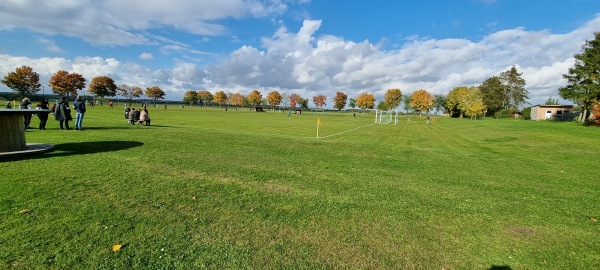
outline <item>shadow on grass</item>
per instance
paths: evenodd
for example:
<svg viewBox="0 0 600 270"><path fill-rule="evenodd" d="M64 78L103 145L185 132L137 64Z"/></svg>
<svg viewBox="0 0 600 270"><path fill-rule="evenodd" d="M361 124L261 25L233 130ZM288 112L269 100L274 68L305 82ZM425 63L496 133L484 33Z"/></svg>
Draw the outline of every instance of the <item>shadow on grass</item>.
<svg viewBox="0 0 600 270"><path fill-rule="evenodd" d="M511 270L513 269L509 266L499 266L493 265L488 269L491 270Z"/></svg>
<svg viewBox="0 0 600 270"><path fill-rule="evenodd" d="M16 161L20 160L41 159L55 157L62 157L80 155L93 154L97 153L118 151L143 146L143 142L131 141L95 141L91 142L77 142L56 144L53 151L48 153L42 154L8 158L8 160Z"/></svg>

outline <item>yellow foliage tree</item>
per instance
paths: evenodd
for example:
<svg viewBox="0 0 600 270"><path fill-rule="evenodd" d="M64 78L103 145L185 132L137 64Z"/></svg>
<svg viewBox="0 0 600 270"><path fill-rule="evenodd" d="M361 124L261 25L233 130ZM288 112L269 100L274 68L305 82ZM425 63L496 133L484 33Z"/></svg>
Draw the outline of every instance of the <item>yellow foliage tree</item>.
<svg viewBox="0 0 600 270"><path fill-rule="evenodd" d="M411 100L410 105L411 107L419 110L421 115L423 111L429 112L428 111L434 108L434 96L425 90L416 90L411 96Z"/></svg>
<svg viewBox="0 0 600 270"><path fill-rule="evenodd" d="M283 98L279 92L274 90L274 91L269 92L269 93L267 96L267 101L269 104L273 109L274 111L274 107L279 105L282 101Z"/></svg>
<svg viewBox="0 0 600 270"><path fill-rule="evenodd" d="M214 102L218 103L220 106L220 108L228 102L228 97L226 93L225 92L221 90L222 91L217 91L214 95Z"/></svg>
<svg viewBox="0 0 600 270"><path fill-rule="evenodd" d="M369 93L364 93L360 95L359 95L356 100L356 105L363 110L363 114L365 109L373 109L375 105L375 98L373 94Z"/></svg>
<svg viewBox="0 0 600 270"><path fill-rule="evenodd" d="M384 97L384 101L388 108L392 109L398 107L402 99L402 92L398 89L389 89L385 92Z"/></svg>
<svg viewBox="0 0 600 270"><path fill-rule="evenodd" d="M261 92L257 90L253 90L247 97L249 103L253 105L256 108L260 104L262 100L262 96Z"/></svg>

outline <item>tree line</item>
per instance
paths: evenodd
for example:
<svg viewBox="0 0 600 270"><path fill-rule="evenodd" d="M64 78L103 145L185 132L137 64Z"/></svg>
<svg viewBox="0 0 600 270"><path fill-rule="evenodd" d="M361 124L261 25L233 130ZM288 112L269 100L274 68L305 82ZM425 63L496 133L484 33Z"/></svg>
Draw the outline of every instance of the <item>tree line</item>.
<svg viewBox="0 0 600 270"><path fill-rule="evenodd" d="M506 110L518 111L519 106L527 104L528 92L525 88L526 82L514 66L508 70L487 79L478 86L457 86L446 95L432 95L424 89L417 90L410 95L405 95L397 88L387 90L382 101L377 105L377 109L395 109L403 102L405 111L411 110L428 113L434 109L459 117L468 117L473 119L484 116L496 116ZM558 90L560 96L579 105L581 111L578 122L594 121L600 123L600 32L595 32L593 40L587 40L580 53L574 55L576 62L563 76L567 81L567 85ZM226 93L222 90L213 94L206 90L199 91L189 90L184 94L183 102L191 104L209 104L213 102L220 105L249 106L257 107L268 103L271 107L278 106L308 108L308 100L295 93L288 95L275 90L269 92L265 99L259 90L252 90L246 97L240 93ZM116 86L114 80L106 75L93 78L86 92L98 97L112 97L119 94L130 101L144 94L156 103L158 99L164 99L165 93L159 86L148 87L144 90L138 86L124 84ZM24 98L40 91L39 75L30 67L22 66L7 74L1 82ZM65 96L76 95L78 91L86 87L86 80L81 74L58 70L50 79L48 83L53 93ZM337 92L333 99L333 107L339 111L348 105L352 108L369 109L375 108L376 99L372 93L363 93L350 100L345 92ZM323 95L312 96L313 103L317 109L323 109L327 104L327 97ZM550 99L546 102L557 103L557 101Z"/></svg>
<svg viewBox="0 0 600 270"><path fill-rule="evenodd" d="M139 97L144 94L150 98L155 102L159 99L164 99L165 93L159 86L147 87L144 92L141 87L125 84L117 86L112 78L105 76L97 76L92 79L88 87L87 92L92 95L100 98L113 97L118 94L126 98L131 103L133 99ZM14 72L9 72L1 82L10 88L22 98L36 94L43 88L39 81L39 74L28 66L17 67ZM77 95L77 91L86 88L86 79L79 73L70 73L64 70L59 70L50 77L48 84L54 94L68 97Z"/></svg>

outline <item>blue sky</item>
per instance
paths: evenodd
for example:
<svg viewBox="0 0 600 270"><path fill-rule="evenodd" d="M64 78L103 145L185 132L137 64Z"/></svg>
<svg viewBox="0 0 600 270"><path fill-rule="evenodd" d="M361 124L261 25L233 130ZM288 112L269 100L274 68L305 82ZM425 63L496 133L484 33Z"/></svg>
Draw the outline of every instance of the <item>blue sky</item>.
<svg viewBox="0 0 600 270"><path fill-rule="evenodd" d="M120 1L66 0L39 1L27 0L0 0L0 74L5 74L22 65L32 66L41 76L42 84L46 84L50 76L60 69L83 74L89 81L96 76L109 75L117 82L146 87L157 85L167 92L167 99L180 100L186 90L204 90L249 93L254 88L266 93L275 89L288 94L297 93L310 100L313 95L324 94L331 100L336 91L343 91L354 97L363 92L371 92L380 100L387 88L400 88L406 95L423 88L434 94L446 94L456 86L477 84L515 65L526 80L531 104L541 103L549 97L558 98L557 89L565 83L561 76L574 64L573 54L578 53L586 39L593 38L593 31L600 31L600 2L588 0L519 1L515 0L401 1L221 0ZM9 91L4 85L0 85L0 91Z"/></svg>

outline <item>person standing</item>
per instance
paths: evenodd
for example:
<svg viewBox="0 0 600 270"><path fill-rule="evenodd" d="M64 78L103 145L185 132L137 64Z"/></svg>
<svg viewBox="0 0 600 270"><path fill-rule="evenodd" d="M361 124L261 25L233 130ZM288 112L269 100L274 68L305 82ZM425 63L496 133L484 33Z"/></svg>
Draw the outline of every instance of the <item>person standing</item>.
<svg viewBox="0 0 600 270"><path fill-rule="evenodd" d="M7 101L5 108L8 109L12 109L11 102L9 101Z"/></svg>
<svg viewBox="0 0 600 270"><path fill-rule="evenodd" d="M20 105L20 109L31 109L31 103L29 98L25 97ZM32 117L32 114L24 114L24 123L25 129L29 129Z"/></svg>
<svg viewBox="0 0 600 270"><path fill-rule="evenodd" d="M39 128L39 130L44 130L46 129L46 125L48 118L48 114L50 113L38 113L37 115L40 121ZM48 105L48 101L46 98L45 100L39 101L36 106L36 109L44 110L48 110L49 109Z"/></svg>
<svg viewBox="0 0 600 270"><path fill-rule="evenodd" d="M74 102L74 108L76 111L76 116L75 129L78 130L83 130L82 125L82 123L86 109L85 103L82 99L80 95L79 97L79 94Z"/></svg>
<svg viewBox="0 0 600 270"><path fill-rule="evenodd" d="M68 130L70 130L69 126L68 121L72 120L71 112L69 106L68 102L66 97L63 96L57 106L55 112L54 116L55 120L59 121L61 130L64 129L63 126Z"/></svg>

